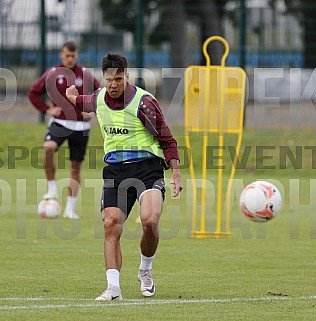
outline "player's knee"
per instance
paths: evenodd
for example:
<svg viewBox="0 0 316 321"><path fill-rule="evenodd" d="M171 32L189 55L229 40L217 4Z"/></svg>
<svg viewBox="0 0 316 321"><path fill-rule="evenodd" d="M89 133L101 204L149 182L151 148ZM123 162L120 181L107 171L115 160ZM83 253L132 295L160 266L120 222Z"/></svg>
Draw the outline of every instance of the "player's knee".
<svg viewBox="0 0 316 321"><path fill-rule="evenodd" d="M44 153L52 153L56 151L58 146L56 142L52 141L45 141L43 145Z"/></svg>
<svg viewBox="0 0 316 321"><path fill-rule="evenodd" d="M156 213L156 216L155 214L147 215L142 218L142 227L145 232L149 232L156 231L158 228L159 219L160 213Z"/></svg>
<svg viewBox="0 0 316 321"><path fill-rule="evenodd" d="M104 224L105 235L107 238L112 237L119 237L121 233L122 228L121 223L116 215L111 215L111 213L107 213L105 212L103 216L103 220Z"/></svg>
<svg viewBox="0 0 316 321"><path fill-rule="evenodd" d="M116 220L113 216L109 215L105 215L104 218L103 223L104 221L104 226L105 230L112 230L118 223L117 218Z"/></svg>

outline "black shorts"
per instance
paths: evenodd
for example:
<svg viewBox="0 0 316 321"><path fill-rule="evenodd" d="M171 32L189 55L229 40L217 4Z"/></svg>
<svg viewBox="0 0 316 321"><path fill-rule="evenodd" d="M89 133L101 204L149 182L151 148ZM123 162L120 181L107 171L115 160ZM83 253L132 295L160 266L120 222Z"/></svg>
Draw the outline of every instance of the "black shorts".
<svg viewBox="0 0 316 321"><path fill-rule="evenodd" d="M70 160L75 161L83 161L85 154L89 136L89 130L79 131L75 131L67 128L55 122L52 122L45 136L44 141L52 141L56 142L59 148L64 142L67 138L70 152Z"/></svg>
<svg viewBox="0 0 316 321"><path fill-rule="evenodd" d="M126 163L110 164L103 169L103 175L104 183L101 201L101 211L107 207L118 207L128 216L136 200L138 200L144 191L151 189L155 189L160 190L163 200L165 195L165 186L164 177L165 161L159 158L152 158L132 163Z"/></svg>

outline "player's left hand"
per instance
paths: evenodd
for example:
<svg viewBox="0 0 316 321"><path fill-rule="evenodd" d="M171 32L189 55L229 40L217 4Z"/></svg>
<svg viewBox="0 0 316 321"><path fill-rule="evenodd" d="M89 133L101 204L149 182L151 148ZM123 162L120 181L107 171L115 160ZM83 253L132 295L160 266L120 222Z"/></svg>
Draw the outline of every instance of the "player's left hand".
<svg viewBox="0 0 316 321"><path fill-rule="evenodd" d="M91 112L89 113L85 112L81 112L82 116L83 116L83 120L86 121L90 121L93 117L95 114L96 113Z"/></svg>
<svg viewBox="0 0 316 321"><path fill-rule="evenodd" d="M52 106L54 107L50 107L46 112L47 114L51 116L56 117L60 116L62 112L62 108L58 106Z"/></svg>
<svg viewBox="0 0 316 321"><path fill-rule="evenodd" d="M179 171L175 171L170 179L170 184L174 185L173 189L172 196L175 197L179 195L183 188L182 182L181 179L181 175Z"/></svg>

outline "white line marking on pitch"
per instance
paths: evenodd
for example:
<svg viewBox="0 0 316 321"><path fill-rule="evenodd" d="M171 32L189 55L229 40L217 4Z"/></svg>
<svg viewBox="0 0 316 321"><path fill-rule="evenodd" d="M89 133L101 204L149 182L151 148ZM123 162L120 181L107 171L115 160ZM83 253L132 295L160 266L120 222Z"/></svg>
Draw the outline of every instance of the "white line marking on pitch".
<svg viewBox="0 0 316 321"><path fill-rule="evenodd" d="M213 299L178 299L164 300L132 299L128 299L120 301L110 302L103 302L71 304L59 304L20 306L12 306L6 305L0 306L0 310L4 311L7 310L20 310L43 309L54 309L73 308L90 307L129 306L152 305L178 304L201 303L224 303L247 302L270 301L278 301L301 300L315 300L316 296L289 297L282 296L278 297L269 297L247 298L235 298ZM53 301L57 300L70 301L90 301L93 299L83 299L61 298L0 298L0 301Z"/></svg>

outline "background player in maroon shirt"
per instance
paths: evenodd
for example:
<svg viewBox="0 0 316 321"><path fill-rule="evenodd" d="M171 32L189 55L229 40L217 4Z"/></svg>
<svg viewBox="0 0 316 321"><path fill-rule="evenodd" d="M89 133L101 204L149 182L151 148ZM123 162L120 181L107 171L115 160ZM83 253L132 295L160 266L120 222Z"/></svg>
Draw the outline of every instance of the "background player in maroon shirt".
<svg viewBox="0 0 316 321"><path fill-rule="evenodd" d="M80 94L91 94L100 86L99 82L88 72L82 67L77 65L78 53L76 44L72 42L67 42L63 44L60 55L61 63L45 72L33 86L28 93L30 101L38 110L51 116L48 130L45 136L43 145L44 149L44 157L43 161L48 184L48 191L43 197L44 199L53 198L58 198L57 188L55 179L56 169L54 162L54 154L63 143L67 139L70 152L70 177L67 201L64 213L64 217L72 219L79 219L79 217L75 212L75 206L80 179L80 172L81 164L84 158L89 135L91 114L78 111L67 99L65 95L68 86L75 85ZM44 101L42 95L46 92L51 102L50 106Z"/></svg>

